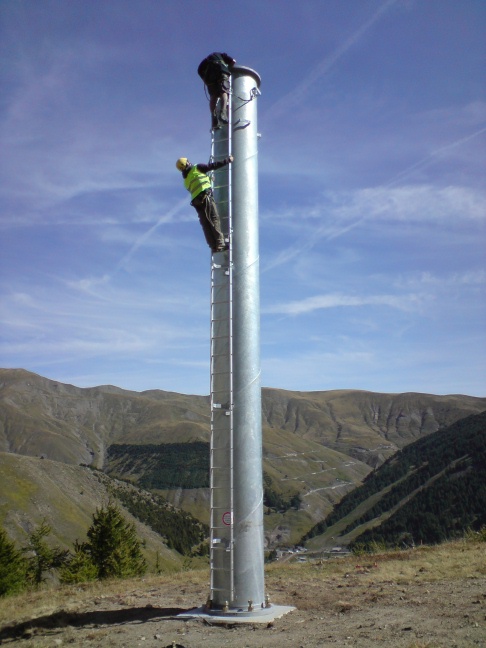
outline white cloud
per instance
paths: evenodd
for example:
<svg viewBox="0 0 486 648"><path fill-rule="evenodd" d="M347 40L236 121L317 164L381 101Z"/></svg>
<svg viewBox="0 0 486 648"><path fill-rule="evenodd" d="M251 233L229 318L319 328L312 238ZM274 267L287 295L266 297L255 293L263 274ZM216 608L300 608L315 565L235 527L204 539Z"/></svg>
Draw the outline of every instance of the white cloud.
<svg viewBox="0 0 486 648"><path fill-rule="evenodd" d="M265 210L262 215L263 222L276 223L296 230L305 224L315 229L316 221L323 221L318 232L320 236L328 234L332 239L336 234L333 230L336 223L352 221L359 225L363 220L388 221L412 221L420 223L430 223L441 222L454 224L461 220L486 221L486 191L475 188L451 185L444 187L429 185L407 185L399 187L379 186L345 191L327 191L312 205L303 209L301 205L272 210Z"/></svg>
<svg viewBox="0 0 486 648"><path fill-rule="evenodd" d="M331 241L342 236L366 223L368 227L375 223L385 231L386 226L393 227L398 238L397 224L412 225L416 228L435 226L452 229L462 228L466 224L481 224L486 221L486 191L460 186L437 187L430 185L409 185L401 187L373 187L348 191L330 191L323 193L319 200L307 209L302 209L301 205L280 210L264 211L262 217L262 225L279 229L279 237L286 233L294 239L290 246L281 248L266 263L264 271L283 265L316 246L320 240Z"/></svg>
<svg viewBox="0 0 486 648"><path fill-rule="evenodd" d="M375 188L360 190L354 194L352 200L335 211L334 215L337 219L352 220L356 219L351 225L355 226L366 220L389 222L405 221L413 223L455 225L465 221L478 221L486 219L485 203L486 197L484 192L463 187L452 186L444 187L436 187L425 185L393 188Z"/></svg>
<svg viewBox="0 0 486 648"><path fill-rule="evenodd" d="M303 315L318 310L342 307L385 306L403 311L407 311L415 309L422 303L423 297L416 294L404 295L385 295L363 296L353 296L334 293L335 294L318 295L301 300L278 304L265 308L263 312L269 314Z"/></svg>
<svg viewBox="0 0 486 648"><path fill-rule="evenodd" d="M467 271L460 273L451 273L439 276L430 272L423 272L402 277L395 281L394 285L401 288L405 287L410 288L424 287L439 288L446 290L452 287L483 286L486 282L486 270L479 269Z"/></svg>

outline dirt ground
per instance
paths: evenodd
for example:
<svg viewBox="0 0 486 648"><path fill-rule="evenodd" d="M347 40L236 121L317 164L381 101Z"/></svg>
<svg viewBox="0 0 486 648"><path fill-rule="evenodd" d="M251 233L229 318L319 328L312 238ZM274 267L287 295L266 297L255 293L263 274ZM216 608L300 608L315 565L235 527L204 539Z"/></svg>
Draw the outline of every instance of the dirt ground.
<svg viewBox="0 0 486 648"><path fill-rule="evenodd" d="M453 559L424 551L404 557L377 556L372 562L358 563L356 558L303 564L273 565L266 570L265 583L272 605L295 605L295 610L272 622L229 625L214 625L197 618L182 621L177 615L204 603L208 590L208 571L192 571L169 577L163 576L124 582L124 585L70 587L47 593L36 593L11 600L1 612L0 645L61 646L117 648L151 647L216 648L311 648L356 646L363 648L382 646L397 648L486 648L486 548L484 543L473 550L455 549Z"/></svg>

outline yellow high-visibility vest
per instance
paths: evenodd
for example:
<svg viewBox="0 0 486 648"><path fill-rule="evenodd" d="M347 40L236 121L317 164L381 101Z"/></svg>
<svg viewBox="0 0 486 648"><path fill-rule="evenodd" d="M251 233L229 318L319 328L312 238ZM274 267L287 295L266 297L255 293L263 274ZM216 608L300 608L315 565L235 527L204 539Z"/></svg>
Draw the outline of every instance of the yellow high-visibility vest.
<svg viewBox="0 0 486 648"><path fill-rule="evenodd" d="M197 165L193 165L190 170L188 174L184 179L185 188L190 192L192 200L202 192L207 190L211 188L211 182L207 174L203 173L197 169Z"/></svg>

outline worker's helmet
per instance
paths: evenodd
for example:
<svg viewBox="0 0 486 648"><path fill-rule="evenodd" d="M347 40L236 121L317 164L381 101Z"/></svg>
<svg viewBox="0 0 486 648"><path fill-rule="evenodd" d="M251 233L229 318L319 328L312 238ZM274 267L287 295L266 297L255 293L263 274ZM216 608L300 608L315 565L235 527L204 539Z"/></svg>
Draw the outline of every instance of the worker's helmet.
<svg viewBox="0 0 486 648"><path fill-rule="evenodd" d="M182 171L187 167L188 163L189 162L187 158L182 157L178 159L176 163L176 168L180 171Z"/></svg>

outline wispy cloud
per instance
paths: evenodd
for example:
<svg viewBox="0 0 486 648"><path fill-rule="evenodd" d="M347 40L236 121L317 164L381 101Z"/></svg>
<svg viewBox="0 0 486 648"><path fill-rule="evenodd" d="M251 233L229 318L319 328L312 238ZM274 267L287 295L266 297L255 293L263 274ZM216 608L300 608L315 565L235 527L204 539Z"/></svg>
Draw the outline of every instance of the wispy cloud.
<svg viewBox="0 0 486 648"><path fill-rule="evenodd" d="M331 70L337 63L351 48L357 44L367 31L371 29L384 13L395 4L399 0L387 0L379 8L366 22L329 55L322 60L291 92L282 97L267 109L266 114L271 115L273 120L285 112L294 109L296 104L300 103L305 97L309 90L320 78Z"/></svg>
<svg viewBox="0 0 486 648"><path fill-rule="evenodd" d="M419 288L426 289L431 289L444 291L448 291L452 288L460 288L464 289L471 288L480 288L486 285L486 271L482 269L470 270L460 273L456 272L438 275L429 271L417 273L411 273L405 277L399 277L394 282L395 287L401 289L415 289Z"/></svg>
<svg viewBox="0 0 486 648"><path fill-rule="evenodd" d="M479 3L452 3L437 24L435 7L414 0L278 3L278 16L254 0L255 14L231 3L212 15L210 30L215 35L234 25L229 49L239 60L262 73L260 164L260 209L263 366L266 383L291 389L376 388L433 390L439 383L482 392L480 349L484 348L484 262L481 239L486 200L483 171L486 112L479 57L482 46ZM206 9L195 0L179 3L123 0L73 4L47 0L43 3L2 3L0 11L5 37L1 40L0 165L0 320L3 366L22 366L58 380L208 393L210 270L208 247L173 162L181 155L205 161L210 153L209 114L196 63L207 53L208 35L186 20L187 7L202 17ZM268 47L269 32L276 42L293 42L286 51ZM188 41L195 55L183 52Z"/></svg>
<svg viewBox="0 0 486 648"><path fill-rule="evenodd" d="M443 146L433 151L428 155L402 171L394 176L386 185L388 188L409 178L418 172L434 164L441 159L445 158L451 151L486 133L486 127L483 127L466 136Z"/></svg>
<svg viewBox="0 0 486 648"><path fill-rule="evenodd" d="M174 217L185 208L187 211L187 198L180 201L169 211L159 218L159 220L134 242L130 249L118 263L114 271L117 272L126 266L126 265L131 258L153 235L160 226L165 223L172 222Z"/></svg>
<svg viewBox="0 0 486 648"><path fill-rule="evenodd" d="M429 129L435 125L445 125L450 129L458 126L462 128L472 129L473 127L477 131L478 127L482 127L486 121L486 102L479 99L464 104L441 107L419 112L411 118L415 126L421 127L422 124L426 125ZM467 136L466 140L471 139L471 136ZM477 136L474 132L472 137Z"/></svg>
<svg viewBox="0 0 486 648"><path fill-rule="evenodd" d="M333 294L317 295L300 300L277 304L264 308L263 312L266 314L282 314L295 316L298 315L308 314L317 310L345 307L385 306L404 311L415 309L422 303L423 299L420 295L415 294L403 295L378 295L366 296L362 295L356 296L346 295L338 293Z"/></svg>
<svg viewBox="0 0 486 648"><path fill-rule="evenodd" d="M125 80L119 70L133 65L133 47L129 58L121 43L105 44L94 39L86 41L76 29L63 48L57 40L42 36L42 53L31 51L30 45L17 44L12 37L10 57L12 72L2 78L4 98L0 107L0 138L2 142L2 158L9 163L0 168L0 198L2 202L2 227L51 222L59 218L59 207L69 212L73 205L67 204L89 195L102 201L105 194L170 185L174 174L162 174L161 170L173 167L174 134L162 125L171 118L169 104L130 90L130 83ZM31 8L32 15L26 14L27 20L34 20L35 9ZM45 6L46 15L51 11Z"/></svg>
<svg viewBox="0 0 486 648"><path fill-rule="evenodd" d="M321 390L350 389L361 389L386 393L396 393L409 391L439 394L461 393L466 394L474 393L484 397L484 389L478 389L477 385L484 384L484 370L483 357L477 355L473 362L466 360L462 346L448 350L450 355L444 354L444 348L433 346L427 338L422 343L419 339L408 345L405 353L403 346L395 343L383 346L375 341L357 345L355 340L348 340L338 348L326 352L318 351L311 353L288 350L284 358L267 354L262 365L263 385L268 386L280 385L290 390L297 384L300 391L315 390L315 384ZM450 367L451 357L458 370L451 373ZM472 346L477 345L478 340L472 340Z"/></svg>
<svg viewBox="0 0 486 648"><path fill-rule="evenodd" d="M382 228L388 226L395 227L397 223L406 223L421 227L436 225L453 228L461 228L467 223L481 223L486 221L486 192L480 189L460 186L437 187L429 185L410 185L399 187L384 186L337 192L328 191L321 196L320 202L305 210L298 206L292 209L263 213L263 220L271 226L276 225L291 232L298 232L299 236L291 246L280 250L265 265L264 272L292 261L296 257L316 246L322 240L331 241L346 234L367 222L378 222Z"/></svg>
<svg viewBox="0 0 486 648"><path fill-rule="evenodd" d="M321 225L320 234L335 224L351 220L360 222L364 219L393 222L402 221L425 223L459 224L469 221L481 222L486 220L486 191L478 188L451 185L443 187L431 185L410 185L398 187L384 186L372 187L347 191L326 191L321 194L319 201L308 208L297 206L285 210L265 211L263 215L263 221L277 222L282 226L299 229L304 225L315 228L316 223L325 219L325 223ZM333 238L337 235L331 231L327 234Z"/></svg>
<svg viewBox="0 0 486 648"><path fill-rule="evenodd" d="M72 286L72 292L43 291L42 295L36 296L25 293L15 293L4 298L0 318L5 338L0 345L0 354L8 367L10 357L21 356L46 359L54 352L58 355L83 358L85 354L130 356L138 351L157 350L171 350L183 341L205 340L206 332L196 316L188 326L181 326L174 313L179 313L184 306L188 309L185 299L175 296L143 298L124 290L124 297L104 285L105 292L101 292L102 282L97 283L86 280ZM192 299L192 316L197 315L197 299ZM199 307L204 314L204 305L201 300ZM80 292L89 298L79 299Z"/></svg>
<svg viewBox="0 0 486 648"><path fill-rule="evenodd" d="M284 385L284 388L292 389L292 385L299 385L298 389L303 391L313 389L312 385L319 385L319 389L325 390L332 389L359 389L362 385L361 375L370 376L370 372L376 372L379 365L379 360L376 356L376 351L372 346L365 348L350 348L349 341L345 349L339 349L325 352L316 350L312 353L288 350L284 358L275 356L268 352L262 364L262 378L264 386Z"/></svg>

